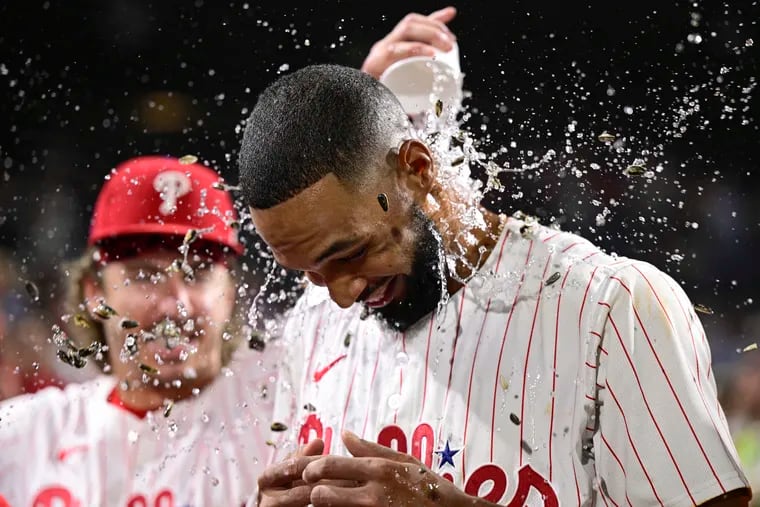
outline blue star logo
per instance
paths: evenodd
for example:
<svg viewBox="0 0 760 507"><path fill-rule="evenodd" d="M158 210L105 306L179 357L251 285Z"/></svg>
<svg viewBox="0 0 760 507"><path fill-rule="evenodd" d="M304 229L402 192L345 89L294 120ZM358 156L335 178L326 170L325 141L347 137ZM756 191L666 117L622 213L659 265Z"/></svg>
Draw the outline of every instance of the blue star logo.
<svg viewBox="0 0 760 507"><path fill-rule="evenodd" d="M452 458L462 449L451 450L449 442L447 439L444 449L436 451L434 452L442 458L439 464L439 469L444 467L443 466L448 463L453 467L455 466Z"/></svg>

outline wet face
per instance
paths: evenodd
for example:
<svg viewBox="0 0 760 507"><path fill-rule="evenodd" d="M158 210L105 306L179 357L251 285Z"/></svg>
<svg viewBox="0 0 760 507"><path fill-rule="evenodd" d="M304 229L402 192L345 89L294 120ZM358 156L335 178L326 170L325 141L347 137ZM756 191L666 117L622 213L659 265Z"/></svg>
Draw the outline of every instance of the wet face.
<svg viewBox="0 0 760 507"><path fill-rule="evenodd" d="M331 297L339 306L346 308L359 301L395 329L404 329L434 308L441 295L441 276L435 226L423 207L429 188L429 180L432 164L429 157L419 158L419 153L429 153L419 147L418 155L401 151L401 170L393 168L362 184L345 184L331 173L287 201L266 210L252 209L252 218L257 231L270 247L277 261L286 268L302 271L315 284L327 287ZM410 161L423 161L416 164L403 164Z"/></svg>
<svg viewBox="0 0 760 507"><path fill-rule="evenodd" d="M125 380L133 384L147 378L146 388L160 390L186 390L207 385L219 374L222 364L222 349L224 328L231 318L234 306L234 287L229 270L224 264L187 259L193 269L193 280L186 280L182 273L174 271L170 267L177 256L176 252L160 251L123 261L108 263L101 271L101 285L88 284L87 295L91 312L101 298L119 314L103 321L112 373L120 380ZM135 323L124 323L125 318Z"/></svg>

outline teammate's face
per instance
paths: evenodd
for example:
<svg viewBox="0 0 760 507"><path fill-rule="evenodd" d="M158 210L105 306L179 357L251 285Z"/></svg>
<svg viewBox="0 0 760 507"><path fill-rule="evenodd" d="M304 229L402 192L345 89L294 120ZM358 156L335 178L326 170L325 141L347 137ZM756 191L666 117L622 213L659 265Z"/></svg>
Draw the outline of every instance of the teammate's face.
<svg viewBox="0 0 760 507"><path fill-rule="evenodd" d="M429 187L425 187L429 174L421 179L419 174L402 171L391 171L361 185L344 185L332 173L287 201L265 210L252 209L252 218L257 231L270 247L277 261L286 268L303 271L314 284L328 287L331 298L344 309L358 301L382 317L394 328L405 329L433 308L441 295L441 276L435 227L423 208ZM399 156L417 160L416 155L403 152ZM380 200L387 201L387 212L381 204ZM430 166L422 168L431 171Z"/></svg>
<svg viewBox="0 0 760 507"><path fill-rule="evenodd" d="M222 364L223 332L232 315L234 304L234 286L228 269L223 263L197 262L188 257L188 262L193 268L193 281L188 280L170 267L177 256L176 252L161 251L120 262L111 262L102 269L101 285L88 295L91 308L97 304L97 298L101 298L119 314L103 322L112 372L118 379L132 382L147 379L147 386L160 390L186 390L193 387L201 387L209 383L219 374ZM137 327L124 329L123 318L137 322Z"/></svg>

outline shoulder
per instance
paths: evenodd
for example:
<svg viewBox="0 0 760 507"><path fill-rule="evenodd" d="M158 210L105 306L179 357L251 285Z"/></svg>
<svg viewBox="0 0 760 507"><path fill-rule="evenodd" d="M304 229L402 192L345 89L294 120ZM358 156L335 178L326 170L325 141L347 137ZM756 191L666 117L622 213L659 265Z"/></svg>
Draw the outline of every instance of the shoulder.
<svg viewBox="0 0 760 507"><path fill-rule="evenodd" d="M34 436L34 430L39 427L49 431L54 428L60 428L63 421L67 419L70 413L77 411L83 406L99 399L105 400L107 392L113 385L114 381L110 377L102 376L95 379L82 383L71 384L62 389L55 387L48 387L32 394L27 394L4 400L0 405L0 446L5 441L18 439L18 435L27 435Z"/></svg>

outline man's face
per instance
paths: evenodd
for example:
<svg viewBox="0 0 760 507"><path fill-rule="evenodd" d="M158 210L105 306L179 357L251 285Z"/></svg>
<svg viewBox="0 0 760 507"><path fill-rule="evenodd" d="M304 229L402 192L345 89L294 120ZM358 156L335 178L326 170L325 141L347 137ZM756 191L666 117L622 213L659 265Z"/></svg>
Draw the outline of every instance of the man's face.
<svg viewBox="0 0 760 507"><path fill-rule="evenodd" d="M433 223L393 175L372 182L349 187L343 184L331 173L324 178L285 202L266 210L252 210L252 218L257 231L270 247L277 261L286 268L302 271L314 283L328 288L331 298L341 307L346 308L359 301L383 319L394 329L405 329L433 309L441 296L442 268L439 264L439 243ZM379 193L387 200L387 212L380 203Z"/></svg>
<svg viewBox="0 0 760 507"><path fill-rule="evenodd" d="M170 251L159 251L122 261L109 262L102 270L101 284L94 296L89 296L91 308L97 305L99 297L119 314L103 321L112 373L120 380L138 381L147 375L148 385L160 390L183 389L206 386L219 374L222 364L223 332L232 315L234 304L234 286L228 269L223 263L200 262L188 256L188 262L193 268L193 281L187 280L182 273L170 268L178 253ZM135 321L136 328L125 327L124 319Z"/></svg>

